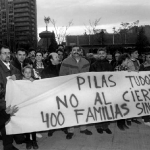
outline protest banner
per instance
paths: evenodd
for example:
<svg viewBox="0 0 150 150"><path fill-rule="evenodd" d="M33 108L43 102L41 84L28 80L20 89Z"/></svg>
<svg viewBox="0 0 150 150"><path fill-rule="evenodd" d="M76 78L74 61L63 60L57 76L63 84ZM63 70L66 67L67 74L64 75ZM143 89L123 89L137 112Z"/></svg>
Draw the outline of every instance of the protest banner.
<svg viewBox="0 0 150 150"><path fill-rule="evenodd" d="M15 134L31 132L37 131L41 131L80 125L94 123L109 121L113 121L115 120L150 115L150 76L149 72L126 72L100 72L98 73L94 72L77 74L59 77L40 80L37 80L33 82L27 81L26 80L16 81L9 80L7 83L7 87L6 98L7 106L11 105L12 106L17 105L19 109L15 116L12 116L10 122L6 125L7 134Z"/></svg>

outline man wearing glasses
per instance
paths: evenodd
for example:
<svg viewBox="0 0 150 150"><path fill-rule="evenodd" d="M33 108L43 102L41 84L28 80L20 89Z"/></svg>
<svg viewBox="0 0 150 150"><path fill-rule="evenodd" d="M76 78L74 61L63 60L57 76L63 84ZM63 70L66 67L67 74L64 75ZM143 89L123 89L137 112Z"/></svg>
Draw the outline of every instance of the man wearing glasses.
<svg viewBox="0 0 150 150"><path fill-rule="evenodd" d="M0 84L1 82L4 86L4 90L6 90L6 84L7 80L6 78L8 77L16 79L14 78L20 78L21 76L19 72L15 67L10 64L10 51L9 47L2 45L0 45ZM12 145L13 141L13 136L11 135L6 135L6 134L5 125L0 131L1 133L3 142L4 150L19 150ZM1 109L6 109L6 106L5 101L0 101L0 103L4 103L3 108Z"/></svg>

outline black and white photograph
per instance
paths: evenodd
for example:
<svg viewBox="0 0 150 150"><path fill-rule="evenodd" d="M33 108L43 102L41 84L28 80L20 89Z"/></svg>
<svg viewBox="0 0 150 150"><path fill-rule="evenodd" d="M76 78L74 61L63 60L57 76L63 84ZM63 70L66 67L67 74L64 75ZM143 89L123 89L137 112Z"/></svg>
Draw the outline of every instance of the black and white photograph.
<svg viewBox="0 0 150 150"><path fill-rule="evenodd" d="M34 149L43 150L150 150L150 47L150 0L0 0L0 150L30 150Z"/></svg>

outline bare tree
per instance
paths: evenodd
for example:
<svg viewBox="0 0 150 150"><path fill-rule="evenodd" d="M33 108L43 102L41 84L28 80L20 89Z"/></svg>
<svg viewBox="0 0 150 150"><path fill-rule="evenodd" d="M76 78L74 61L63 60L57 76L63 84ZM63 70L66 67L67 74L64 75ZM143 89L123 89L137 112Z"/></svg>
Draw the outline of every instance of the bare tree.
<svg viewBox="0 0 150 150"><path fill-rule="evenodd" d="M84 24L85 28L85 30L89 35L93 34L97 34L96 33L98 29L96 29L99 24L99 23L101 19L102 18L97 18L99 19L95 19L94 21L89 20L89 25Z"/></svg>
<svg viewBox="0 0 150 150"><path fill-rule="evenodd" d="M130 29L136 26L138 26L139 22L139 20L136 21L132 23L124 22L123 21L120 25L122 26L118 29L117 33L124 35L124 42L126 45L126 41L127 37L126 37L128 32L129 32Z"/></svg>
<svg viewBox="0 0 150 150"><path fill-rule="evenodd" d="M95 41L99 42L102 46L103 45L105 40L104 36L105 34L106 33L107 33L106 29L99 29L97 28L100 22L101 18L97 18L99 19L95 19L94 21L89 20L89 25L84 24L86 33L89 34L89 45L94 42L91 42L91 40L92 40L90 35L94 35L93 39L95 44Z"/></svg>
<svg viewBox="0 0 150 150"><path fill-rule="evenodd" d="M70 27L71 26L73 25L73 20L69 21L67 26L58 27L56 24L56 20L55 20L51 18L50 17L50 22L51 22L54 28L55 33L58 44L62 44L60 43L64 42L65 38L66 34L67 36L67 31Z"/></svg>

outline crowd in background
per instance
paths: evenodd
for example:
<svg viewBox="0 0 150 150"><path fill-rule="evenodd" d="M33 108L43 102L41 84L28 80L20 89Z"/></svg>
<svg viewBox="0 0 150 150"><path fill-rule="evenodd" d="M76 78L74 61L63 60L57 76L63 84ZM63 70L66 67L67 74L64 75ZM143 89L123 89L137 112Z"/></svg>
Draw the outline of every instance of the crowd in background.
<svg viewBox="0 0 150 150"><path fill-rule="evenodd" d="M98 49L93 53L91 50L89 53L85 53L84 48L77 46L72 47L72 50L67 54L63 46L59 46L55 52L49 53L46 51L41 52L31 48L28 51L22 48L18 48L15 54L11 54L10 48L2 45L0 48L0 117L5 118L4 123L1 122L0 127L4 148L4 150L18 150L12 145L13 139L19 144L26 143L26 148L29 149L33 148L38 150L38 146L37 142L36 137L41 136L39 133L27 133L23 135L16 135L10 136L6 135L5 130L5 123L8 121L12 114L16 113L19 110L16 108L6 108L4 95L6 86L6 77L10 76L14 80L29 80L33 82L35 80L40 80L46 78L50 78L85 72L98 72L121 71L150 71L150 53L147 53L144 58L139 58L138 52L136 48L131 48L128 53L123 53L117 50L114 52L112 58L108 57L107 51L106 47L102 47ZM141 123L138 118L131 118L129 119L117 120L117 125L120 130L124 130L129 129L133 122L138 124L142 124ZM106 122L102 123L98 123L94 125L98 133L103 134L101 133L105 132L109 134L112 134L112 132L109 128L110 122ZM74 127L69 127L71 128L66 128L62 129L66 135L66 139L71 139L74 134ZM92 135L92 132L88 128L88 126L84 125L79 127L80 129L80 133L88 135ZM48 130L48 136L52 136L55 130ZM148 117L142 117L146 121L150 121Z"/></svg>

